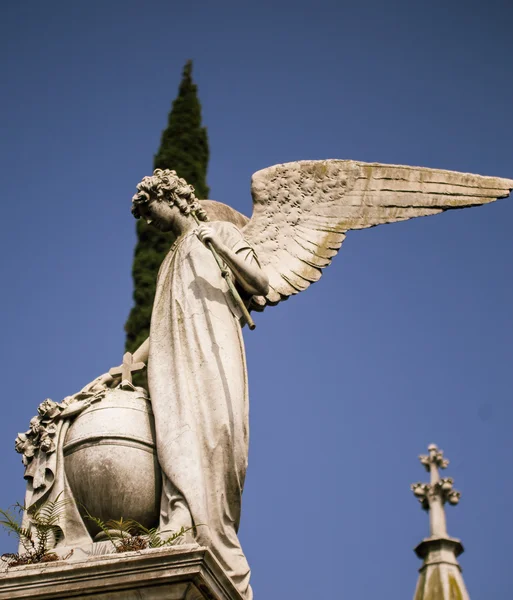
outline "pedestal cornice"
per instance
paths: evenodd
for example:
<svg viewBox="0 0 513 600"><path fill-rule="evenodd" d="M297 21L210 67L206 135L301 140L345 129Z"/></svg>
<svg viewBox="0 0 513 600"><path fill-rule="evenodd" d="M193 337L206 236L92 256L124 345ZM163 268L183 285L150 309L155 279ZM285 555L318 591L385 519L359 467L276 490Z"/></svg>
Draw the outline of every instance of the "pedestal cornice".
<svg viewBox="0 0 513 600"><path fill-rule="evenodd" d="M0 575L0 600L30 599L35 600L72 600L178 600L244 600L209 549L194 545L90 557L79 561L63 561L10 568Z"/></svg>

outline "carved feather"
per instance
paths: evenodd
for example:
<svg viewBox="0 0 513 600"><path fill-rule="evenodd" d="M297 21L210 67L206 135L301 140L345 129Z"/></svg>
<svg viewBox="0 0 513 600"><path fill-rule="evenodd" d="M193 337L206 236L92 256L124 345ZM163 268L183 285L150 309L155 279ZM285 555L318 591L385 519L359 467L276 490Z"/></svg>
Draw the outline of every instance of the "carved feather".
<svg viewBox="0 0 513 600"><path fill-rule="evenodd" d="M426 168L368 163L345 160L328 160L324 161L301 161L272 166L254 174L252 178L253 216L243 230L244 236L253 246L270 281L270 292L266 298L255 298L252 309L263 310L266 304L275 304L305 289L320 278L322 269L329 265L333 256L338 252L348 230L365 228L439 213L447 210L480 205L508 196L513 187L513 180Z"/></svg>

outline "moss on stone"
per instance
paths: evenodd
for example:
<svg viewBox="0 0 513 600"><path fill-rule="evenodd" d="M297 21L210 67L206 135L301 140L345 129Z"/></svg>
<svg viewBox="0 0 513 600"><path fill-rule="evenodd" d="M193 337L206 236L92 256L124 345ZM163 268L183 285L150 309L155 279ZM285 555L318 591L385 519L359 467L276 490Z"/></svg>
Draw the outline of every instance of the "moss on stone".
<svg viewBox="0 0 513 600"><path fill-rule="evenodd" d="M450 574L449 578L450 600L463 600L463 595L461 591L461 589L454 575Z"/></svg>
<svg viewBox="0 0 513 600"><path fill-rule="evenodd" d="M422 600L443 600L444 597L440 571L437 567L432 572L431 576L427 578L426 583L424 587L424 595Z"/></svg>
<svg viewBox="0 0 513 600"><path fill-rule="evenodd" d="M424 600L424 591L426 574L423 570L420 575L416 593L414 599L415 600Z"/></svg>

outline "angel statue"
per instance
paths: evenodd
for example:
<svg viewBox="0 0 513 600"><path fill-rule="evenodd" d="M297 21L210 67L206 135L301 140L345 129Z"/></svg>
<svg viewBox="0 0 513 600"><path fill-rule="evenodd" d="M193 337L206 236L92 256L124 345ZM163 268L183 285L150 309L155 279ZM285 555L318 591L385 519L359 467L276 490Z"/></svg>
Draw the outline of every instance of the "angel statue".
<svg viewBox="0 0 513 600"><path fill-rule="evenodd" d="M297 161L273 166L254 173L252 180L253 214L250 220L222 203L197 200L191 187L173 171L156 169L152 175L142 179L132 200L132 214L162 231L171 232L177 237L159 269L149 337L134 354L132 360L146 362L149 392L155 423L157 458L163 476L159 527L162 535L198 524L207 524L193 530L196 543L209 547L246 600L251 600L250 571L237 536L248 454L248 385L242 327L248 320L248 311L260 311L308 288L322 273L342 246L347 231L436 214L446 210L481 205L509 195L513 180L425 168L365 163L349 160ZM93 393L116 383L108 372L84 387L83 393Z"/></svg>

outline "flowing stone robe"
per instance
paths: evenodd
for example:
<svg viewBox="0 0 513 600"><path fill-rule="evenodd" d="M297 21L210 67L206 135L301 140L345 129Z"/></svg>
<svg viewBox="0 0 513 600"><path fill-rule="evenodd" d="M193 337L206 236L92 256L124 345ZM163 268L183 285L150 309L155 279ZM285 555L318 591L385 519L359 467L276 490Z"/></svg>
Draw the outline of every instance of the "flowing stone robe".
<svg viewBox="0 0 513 600"><path fill-rule="evenodd" d="M241 509L241 499L248 458L248 394L245 355L240 322L240 311L234 302L212 254L191 230L178 239L164 260L159 272L151 323L148 368L149 389L155 418L158 456L164 479L161 510L160 529L177 531L181 526L198 525L195 537L198 544L209 546L246 600L251 600L252 594L249 584L250 570L237 536ZM258 265L258 259L238 228L229 222L211 222L211 226L225 245L248 261Z"/></svg>

